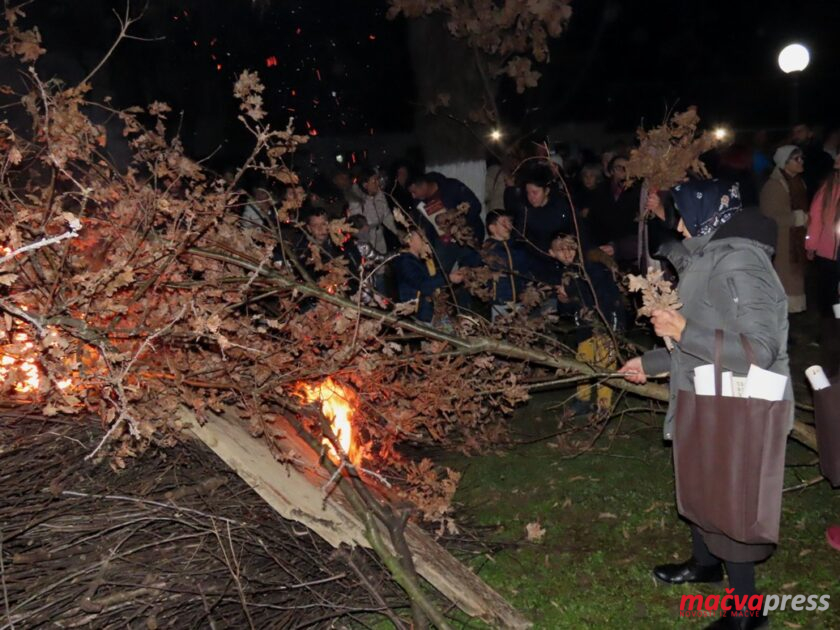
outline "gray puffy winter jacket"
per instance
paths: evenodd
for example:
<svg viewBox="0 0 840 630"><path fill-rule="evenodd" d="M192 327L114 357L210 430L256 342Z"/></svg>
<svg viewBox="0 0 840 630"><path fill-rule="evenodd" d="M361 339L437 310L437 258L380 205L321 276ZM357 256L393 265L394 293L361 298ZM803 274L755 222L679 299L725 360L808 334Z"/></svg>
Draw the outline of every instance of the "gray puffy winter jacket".
<svg viewBox="0 0 840 630"><path fill-rule="evenodd" d="M789 376L784 400L793 400L787 349L788 327L788 310L786 294L771 262L773 248L756 240L739 236L720 237L724 227L727 234L749 233L747 222L751 219L746 214L736 222L748 228L743 230L733 229L725 225L716 233L666 245L661 251L675 267L679 275L678 293L683 306L680 312L687 319L686 327L671 353L663 348L647 352L642 358L645 374L652 375L670 371L670 399L664 426L665 440L672 440L678 390L694 390L694 367L712 363L716 329L723 329L724 335L721 361L723 369L731 371L737 376L745 376L750 367L738 335L744 334L751 344L758 367ZM789 429L794 423L792 405Z"/></svg>

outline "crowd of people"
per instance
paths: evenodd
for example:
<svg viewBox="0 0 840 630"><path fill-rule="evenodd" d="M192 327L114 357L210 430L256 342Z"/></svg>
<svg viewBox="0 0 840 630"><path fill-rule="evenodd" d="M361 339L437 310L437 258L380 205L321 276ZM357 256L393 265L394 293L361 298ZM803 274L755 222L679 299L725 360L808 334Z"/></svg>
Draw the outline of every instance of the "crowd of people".
<svg viewBox="0 0 840 630"><path fill-rule="evenodd" d="M674 350L657 349L628 362L618 370L631 382L644 384L650 374L669 373L671 394L664 435L678 445L673 426L686 411L678 403L693 386L694 368L707 363L743 375L754 365L788 377L776 430L784 441L792 422L789 317L810 309L820 314L822 366L831 377L840 369L840 337L835 306L840 300L840 130L830 131L820 143L808 125L797 125L772 147L761 132L749 143L733 142L702 157L713 179L688 179L669 190L649 190L626 179L627 151L537 153L503 161L489 159L484 200L462 182L438 172L419 172L410 162L397 161L387 175L372 168L341 169L308 185L277 190L255 185L241 214L243 225L277 229L276 264L293 266L297 272L323 283L332 259L348 270L345 291L367 303L408 305L418 321L444 327L453 311L483 314L487 319L550 314L572 321L580 357L597 363L599 327L624 331L634 310L621 286L623 274L658 266L677 285L683 308L653 311L652 325L656 335L674 341ZM756 594L755 564L768 558L775 547L772 536L756 539L734 538L709 525L702 508L691 525L693 555L686 562L655 567L656 578L668 583L720 581L725 567L733 593L746 597ZM760 615L725 615L709 628L759 628L767 621ZM575 404L575 412L588 412L610 395L608 388L584 388ZM281 225L274 210L289 200L300 212ZM334 238L330 225L339 218L352 228L352 237ZM840 551L840 526L827 531L829 543ZM717 489L738 498L739 488L728 488L725 479ZM536 298L524 299L531 285L542 287ZM784 457L771 463L783 471Z"/></svg>
<svg viewBox="0 0 840 630"><path fill-rule="evenodd" d="M591 329L580 322L624 330L635 311L620 288L623 273L662 265L673 280L677 271L659 251L670 241L679 240L673 191L643 192L640 182L627 182L627 146L596 153L560 146L556 156L536 151L501 160L489 158L485 191L474 191L460 181L438 172L421 172L407 160L396 160L387 173L365 165L317 175L304 186L272 187L263 181L252 186L242 214L244 224L276 228L285 243L276 249L278 263L291 256L315 281L324 274L324 261L340 258L347 262L350 295L362 290L365 303L414 302L416 319L445 326L446 313L433 307L437 299L459 310L481 314L491 320L517 312L551 313L575 322L584 342ZM755 208L775 222L773 265L785 290L790 315L812 309L820 313L822 362L832 377L840 366L840 338L834 331L840 269L837 262L837 217L840 130L829 131L820 143L809 126L800 123L774 146L762 132L755 135L751 144L735 141L702 157L715 178L738 185L743 208ZM344 218L354 230L353 237L339 244L329 234L329 221ZM274 210L291 198L299 209L288 225L278 226ZM521 304L529 285L542 286L541 305ZM470 271L482 267L492 273L478 276Z"/></svg>
<svg viewBox="0 0 840 630"><path fill-rule="evenodd" d="M291 248L306 259L313 240L328 258L346 256L354 272L376 260L368 285L382 297L394 301L417 300L417 318L431 322L430 300L445 288L461 309L473 308L492 317L515 310L525 284L536 281L556 288L548 306L571 318L575 313L569 303L602 310L617 328L625 325L627 311L615 297L616 271L645 270L665 241L678 238L669 204L651 204L641 197L641 185L626 182L627 150L615 149L598 154L561 148L558 156L527 155L505 161L489 160L485 191L474 191L461 182L437 172L421 173L409 161L397 161L387 174L365 165L356 169L340 168L329 176L318 175L307 186L272 189L263 181L253 187L243 217L247 223L275 224L272 209L293 195L302 205L298 219L306 228ZM796 125L777 148L769 148L764 134L757 134L752 145L737 142L704 157L712 172L723 180L738 183L744 207L757 207L779 227L773 263L788 296L790 314L806 311L809 298L824 316L827 338L840 275L837 270L833 226L838 190L835 179L839 132L832 130L821 144L807 125ZM493 298L480 305L461 288L465 267L488 266L494 273ZM325 221L348 218L357 232L353 240L339 246L326 242ZM578 246L571 263L559 258L556 244L561 242ZM573 278L579 270L587 277L588 290L579 290ZM830 367L840 363L840 352L829 348L837 355L826 358ZM415 231L425 243L412 245ZM413 264L406 256L418 257L424 264ZM668 191L659 191L659 196L667 201ZM659 215L649 208L663 206Z"/></svg>

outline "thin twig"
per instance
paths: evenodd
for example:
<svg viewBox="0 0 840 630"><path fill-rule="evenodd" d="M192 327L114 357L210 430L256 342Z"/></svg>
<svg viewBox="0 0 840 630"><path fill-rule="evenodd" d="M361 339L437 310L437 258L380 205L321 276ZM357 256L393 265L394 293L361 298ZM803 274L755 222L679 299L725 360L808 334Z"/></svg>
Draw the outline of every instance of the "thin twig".
<svg viewBox="0 0 840 630"><path fill-rule="evenodd" d="M142 18L142 13L136 17L131 17L130 12L130 1L126 1L126 5L125 14L122 18L113 8L112 11L118 20L120 27L120 31L117 37L105 55L80 83L80 85L89 82L104 65L114 52L122 40L128 38L128 31L131 25ZM130 39L141 39L134 37L130 37Z"/></svg>
<svg viewBox="0 0 840 630"><path fill-rule="evenodd" d="M3 595L5 608L10 630L14 630L14 625L12 620L5 575L5 566L3 556L2 541L3 543L3 533L0 529L0 581L2 584Z"/></svg>
<svg viewBox="0 0 840 630"><path fill-rule="evenodd" d="M76 491L64 490L61 494L66 496L128 502L158 507L181 512L194 514L212 520L217 520L243 527L249 527L246 523L223 517L210 514L194 509L147 499L142 499L134 497L118 495L106 495L85 493Z"/></svg>
<svg viewBox="0 0 840 630"><path fill-rule="evenodd" d="M28 244L8 253L0 259L0 265L1 265L21 254L43 248L71 238L77 238L79 235L78 231L81 227L81 225L77 228L73 228L66 232L54 237L47 238Z"/></svg>

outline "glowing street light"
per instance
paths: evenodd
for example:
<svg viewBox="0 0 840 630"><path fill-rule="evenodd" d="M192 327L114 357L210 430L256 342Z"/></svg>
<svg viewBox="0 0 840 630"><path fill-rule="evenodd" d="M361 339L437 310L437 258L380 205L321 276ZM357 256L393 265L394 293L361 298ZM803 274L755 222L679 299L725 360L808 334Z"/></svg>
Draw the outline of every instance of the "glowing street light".
<svg viewBox="0 0 840 630"><path fill-rule="evenodd" d="M726 140L729 136L729 130L722 126L718 126L713 131L713 135L716 140L720 142Z"/></svg>
<svg viewBox="0 0 840 630"><path fill-rule="evenodd" d="M490 135L490 139L494 142L500 142L503 136L502 132L500 129L496 128L491 131L489 135Z"/></svg>
<svg viewBox="0 0 840 630"><path fill-rule="evenodd" d="M810 54L808 49L803 45L799 43L793 43L784 47L779 54L778 59L779 68L785 73L792 77L791 107L791 119L792 124L796 124L799 120L799 74L808 67L810 60Z"/></svg>
<svg viewBox="0 0 840 630"><path fill-rule="evenodd" d="M784 73L789 74L795 72L800 72L806 69L810 61L810 54L807 48L803 44L795 43L787 46L782 49L778 57L778 64L780 68Z"/></svg>

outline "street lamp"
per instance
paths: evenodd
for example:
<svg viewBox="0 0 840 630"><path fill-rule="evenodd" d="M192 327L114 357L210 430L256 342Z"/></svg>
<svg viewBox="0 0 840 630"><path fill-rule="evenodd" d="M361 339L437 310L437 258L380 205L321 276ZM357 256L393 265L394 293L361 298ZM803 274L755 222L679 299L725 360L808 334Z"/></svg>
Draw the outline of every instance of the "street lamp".
<svg viewBox="0 0 840 630"><path fill-rule="evenodd" d="M803 44L795 43L787 46L782 49L778 57L778 64L781 70L787 74L804 71L810 63L810 54L807 48Z"/></svg>
<svg viewBox="0 0 840 630"><path fill-rule="evenodd" d="M783 72L792 76L792 90L791 113L794 125L799 119L799 74L806 69L810 61L810 54L808 49L804 45L797 43L793 43L784 47L779 54L778 59L778 65Z"/></svg>

